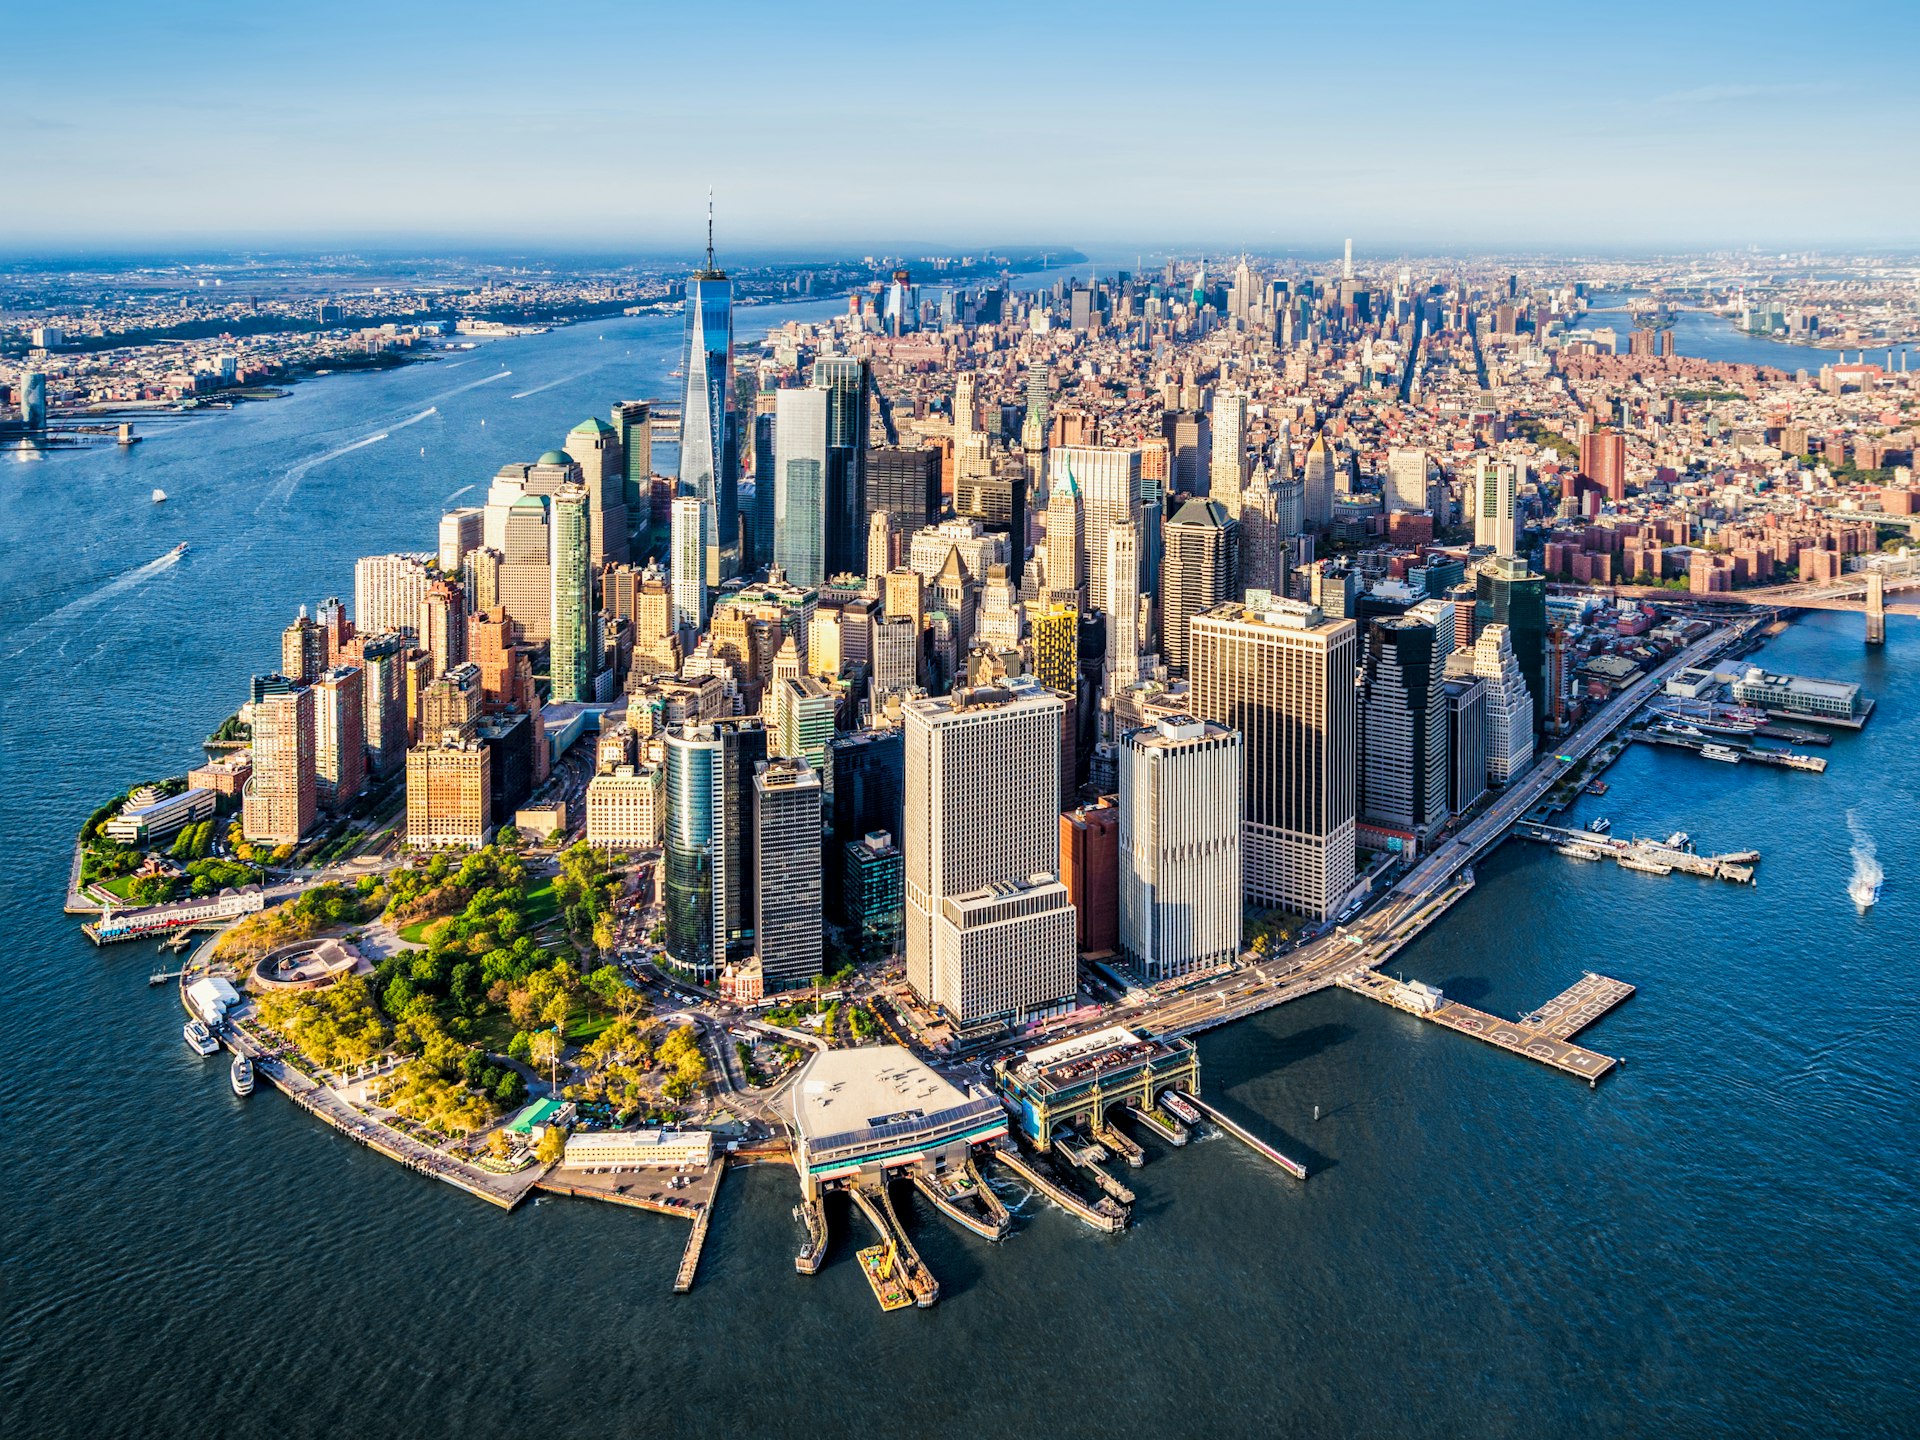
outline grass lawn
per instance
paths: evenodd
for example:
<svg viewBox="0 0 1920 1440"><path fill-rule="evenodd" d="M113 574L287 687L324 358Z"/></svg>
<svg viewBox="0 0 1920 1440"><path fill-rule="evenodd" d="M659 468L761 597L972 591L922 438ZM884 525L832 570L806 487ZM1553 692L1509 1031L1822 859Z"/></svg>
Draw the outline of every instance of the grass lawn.
<svg viewBox="0 0 1920 1440"><path fill-rule="evenodd" d="M134 878L130 876L124 876L109 880L96 882L99 886L122 900L131 901L132 897L131 890L134 883Z"/></svg>
<svg viewBox="0 0 1920 1440"><path fill-rule="evenodd" d="M525 926L529 930L555 917L558 912L558 901L554 891L553 879L549 877L542 879L539 885L527 893L527 900L523 915Z"/></svg>
<svg viewBox="0 0 1920 1440"><path fill-rule="evenodd" d="M449 918L442 916L419 920L401 928L399 934L402 939L415 944L430 944L429 932Z"/></svg>
<svg viewBox="0 0 1920 1440"><path fill-rule="evenodd" d="M567 1018L564 1038L569 1045L584 1046L602 1034L618 1017L596 1005L591 1012L577 997ZM474 1021L472 1039L493 1053L504 1054L517 1029L510 1015L502 1011L489 1014Z"/></svg>

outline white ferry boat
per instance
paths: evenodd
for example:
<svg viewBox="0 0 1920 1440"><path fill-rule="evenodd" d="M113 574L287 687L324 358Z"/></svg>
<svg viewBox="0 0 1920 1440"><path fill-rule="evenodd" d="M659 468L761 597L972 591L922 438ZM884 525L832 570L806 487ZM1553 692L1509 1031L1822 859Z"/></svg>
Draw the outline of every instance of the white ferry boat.
<svg viewBox="0 0 1920 1440"><path fill-rule="evenodd" d="M203 1057L211 1056L219 1050L220 1045L202 1021L195 1019L187 1022L183 1029L183 1037L190 1048Z"/></svg>
<svg viewBox="0 0 1920 1440"><path fill-rule="evenodd" d="M245 1054L235 1054L230 1067L230 1083L235 1094L242 1097L250 1095L254 1089L255 1079L252 1061Z"/></svg>
<svg viewBox="0 0 1920 1440"><path fill-rule="evenodd" d="M1599 817L1594 820L1586 827L1589 832L1596 834L1606 834L1611 828L1611 820L1607 817Z"/></svg>
<svg viewBox="0 0 1920 1440"><path fill-rule="evenodd" d="M1699 752L1704 758L1730 763L1739 763L1742 757L1741 752L1733 747L1715 744L1705 744Z"/></svg>

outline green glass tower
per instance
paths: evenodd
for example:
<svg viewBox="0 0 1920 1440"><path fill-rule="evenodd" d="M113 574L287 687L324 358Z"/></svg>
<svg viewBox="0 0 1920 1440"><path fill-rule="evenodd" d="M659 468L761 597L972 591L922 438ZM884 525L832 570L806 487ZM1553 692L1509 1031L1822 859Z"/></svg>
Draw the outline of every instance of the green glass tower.
<svg viewBox="0 0 1920 1440"><path fill-rule="evenodd" d="M553 495L550 530L551 622L550 670L552 699L557 702L595 699L595 627L592 600L592 573L590 564L588 494L582 487L566 486Z"/></svg>

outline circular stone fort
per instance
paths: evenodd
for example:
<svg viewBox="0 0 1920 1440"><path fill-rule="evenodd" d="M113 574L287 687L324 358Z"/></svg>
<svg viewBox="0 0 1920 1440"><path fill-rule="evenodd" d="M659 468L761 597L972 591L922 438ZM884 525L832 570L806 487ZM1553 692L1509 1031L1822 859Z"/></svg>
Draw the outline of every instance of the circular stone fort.
<svg viewBox="0 0 1920 1440"><path fill-rule="evenodd" d="M293 942L270 951L256 963L252 976L254 984L262 990L294 990L322 988L351 973L371 973L373 966L353 945L336 937Z"/></svg>

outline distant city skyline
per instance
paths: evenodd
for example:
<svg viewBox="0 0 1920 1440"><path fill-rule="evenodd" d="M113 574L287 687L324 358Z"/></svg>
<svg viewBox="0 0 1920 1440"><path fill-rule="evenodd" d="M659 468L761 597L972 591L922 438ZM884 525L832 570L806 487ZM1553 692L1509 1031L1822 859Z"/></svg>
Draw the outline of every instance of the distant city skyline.
<svg viewBox="0 0 1920 1440"><path fill-rule="evenodd" d="M1462 247L1551 248L1899 245L1920 236L1920 194L1903 148L1917 109L1903 61L1920 29L1912 7L1867 0L1836 25L1826 13L1786 4L1614 5L1600 25L1506 2L1453 11L1382 0L1361 27L1330 9L1281 16L1252 7L1215 7L1203 32L1130 7L970 7L966 26L868 5L841 6L832 25L754 0L714 11L570 5L559 24L530 29L527 12L484 0L456 9L342 5L317 15L100 4L83 27L47 8L10 16L12 121L0 168L12 212L0 245L11 251L312 243L472 243L696 255L707 186L718 191L721 253L866 247L874 234L923 235L939 246L1032 245L1312 248L1354 233L1359 253ZM583 60L604 68L604 83L578 83Z"/></svg>

